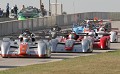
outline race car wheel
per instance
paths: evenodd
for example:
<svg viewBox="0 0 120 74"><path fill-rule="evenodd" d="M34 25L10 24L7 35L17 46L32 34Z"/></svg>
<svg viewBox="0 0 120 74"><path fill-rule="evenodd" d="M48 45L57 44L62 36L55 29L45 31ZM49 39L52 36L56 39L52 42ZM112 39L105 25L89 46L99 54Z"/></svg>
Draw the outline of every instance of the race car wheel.
<svg viewBox="0 0 120 74"><path fill-rule="evenodd" d="M116 37L115 42L118 42L118 37Z"/></svg>
<svg viewBox="0 0 120 74"><path fill-rule="evenodd" d="M89 48L87 52L92 53L93 51L93 45L91 44L90 43Z"/></svg>
<svg viewBox="0 0 120 74"><path fill-rule="evenodd" d="M110 49L110 41L108 39L106 42L106 49Z"/></svg>
<svg viewBox="0 0 120 74"><path fill-rule="evenodd" d="M45 58L50 58L51 56L51 50L47 49L49 50L45 50L47 51L46 54L47 52L47 57Z"/></svg>

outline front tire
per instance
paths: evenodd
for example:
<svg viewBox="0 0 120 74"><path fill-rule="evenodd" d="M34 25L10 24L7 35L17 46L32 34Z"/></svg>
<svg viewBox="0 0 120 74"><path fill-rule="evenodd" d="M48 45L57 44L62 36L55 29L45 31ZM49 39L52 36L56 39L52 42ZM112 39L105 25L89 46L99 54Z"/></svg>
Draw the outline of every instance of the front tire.
<svg viewBox="0 0 120 74"><path fill-rule="evenodd" d="M110 49L110 41L108 39L106 42L106 49Z"/></svg>
<svg viewBox="0 0 120 74"><path fill-rule="evenodd" d="M47 52L47 56L45 57L50 58L51 56L51 50L47 50L46 54Z"/></svg>
<svg viewBox="0 0 120 74"><path fill-rule="evenodd" d="M116 37L115 41L117 44L118 40L118 37Z"/></svg>
<svg viewBox="0 0 120 74"><path fill-rule="evenodd" d="M88 53L92 53L93 51L93 45L91 43L89 46L88 52L87 50Z"/></svg>

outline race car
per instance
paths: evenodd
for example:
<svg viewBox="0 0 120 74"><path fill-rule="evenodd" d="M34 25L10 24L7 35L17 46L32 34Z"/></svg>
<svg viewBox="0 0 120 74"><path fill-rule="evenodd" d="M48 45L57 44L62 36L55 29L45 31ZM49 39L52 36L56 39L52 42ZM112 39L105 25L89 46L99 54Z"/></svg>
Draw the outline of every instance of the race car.
<svg viewBox="0 0 120 74"><path fill-rule="evenodd" d="M110 33L110 42L118 42L118 35L119 29L117 28L113 28L112 29L111 24L109 20L102 20L102 22L100 20L93 22L92 20L93 26L92 24L92 29L96 32L100 31L102 29L104 32L109 33Z"/></svg>
<svg viewBox="0 0 120 74"><path fill-rule="evenodd" d="M101 32L103 31L97 33L93 32L90 32L89 35L92 35L93 43L93 48L96 49L110 49L110 34L109 33Z"/></svg>
<svg viewBox="0 0 120 74"><path fill-rule="evenodd" d="M85 32L84 31L84 25L73 24L72 31L76 33L76 34L81 33Z"/></svg>
<svg viewBox="0 0 120 74"><path fill-rule="evenodd" d="M92 24L88 21L84 22L86 21L82 22L79 26L79 24L73 24L72 31L76 33L76 34L83 33L88 33L93 29L91 28Z"/></svg>
<svg viewBox="0 0 120 74"><path fill-rule="evenodd" d="M71 34L63 35L62 34L63 37L56 39L52 39L50 42L51 52L92 52L93 50L93 48L92 39L88 37L87 33L82 33L80 34L79 32L79 35L77 35L74 33L69 33Z"/></svg>
<svg viewBox="0 0 120 74"><path fill-rule="evenodd" d="M98 30L98 28L101 28L99 27L104 26L105 30L108 32L112 31L111 30L111 21L109 20L84 20L87 21L89 23L90 29L94 30L92 29Z"/></svg>
<svg viewBox="0 0 120 74"><path fill-rule="evenodd" d="M40 17L40 13L39 9L38 9L34 7L30 6L21 10L20 11L18 14L18 20L25 20L29 18L35 18Z"/></svg>
<svg viewBox="0 0 120 74"><path fill-rule="evenodd" d="M33 42L31 37L29 36L25 36L21 39L18 39L14 40L14 41L9 38L3 38L3 40L1 46L1 55L3 58L10 57L51 57L51 51L49 47L49 43L42 40L36 41L38 42Z"/></svg>
<svg viewBox="0 0 120 74"><path fill-rule="evenodd" d="M111 28L111 31L108 31L104 28L106 27L100 27L98 31L102 30L107 33L110 33L110 42L118 42L118 35L119 29L117 28Z"/></svg>

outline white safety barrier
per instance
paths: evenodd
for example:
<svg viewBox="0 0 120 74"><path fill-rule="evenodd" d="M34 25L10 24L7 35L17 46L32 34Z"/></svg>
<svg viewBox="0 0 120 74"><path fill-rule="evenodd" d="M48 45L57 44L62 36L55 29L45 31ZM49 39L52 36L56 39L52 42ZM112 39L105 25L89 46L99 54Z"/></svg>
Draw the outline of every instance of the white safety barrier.
<svg viewBox="0 0 120 74"><path fill-rule="evenodd" d="M104 18L102 19L107 19L109 18L108 13L104 13L100 12L102 13L93 12L89 12L87 13L83 13L73 14L61 15L48 17L40 18L30 19L21 21L17 20L12 21L0 22L0 36L8 35L14 33L19 33L25 29L26 29L26 28L31 30L32 31L43 30L41 29L49 28L55 25L56 24L60 26L61 28L61 26L72 25L74 23L80 23L80 21L84 19L89 19L87 18L92 19L95 17L97 17L101 19Z"/></svg>

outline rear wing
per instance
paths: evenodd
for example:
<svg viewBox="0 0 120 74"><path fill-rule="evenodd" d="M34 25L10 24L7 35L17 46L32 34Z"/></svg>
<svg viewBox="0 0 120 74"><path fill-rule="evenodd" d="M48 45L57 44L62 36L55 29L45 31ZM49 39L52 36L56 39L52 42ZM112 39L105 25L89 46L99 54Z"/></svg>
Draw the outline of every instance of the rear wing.
<svg viewBox="0 0 120 74"><path fill-rule="evenodd" d="M102 20L95 20L91 19L93 20L86 20L84 21L95 22L111 22L111 20L104 19Z"/></svg>
<svg viewBox="0 0 120 74"><path fill-rule="evenodd" d="M89 33L79 33L76 35L81 36L91 36L93 35L89 35Z"/></svg>
<svg viewBox="0 0 120 74"><path fill-rule="evenodd" d="M93 36L88 34L90 33L79 33L75 36ZM71 34L70 32L70 34L62 33L57 35L60 36L67 36Z"/></svg>
<svg viewBox="0 0 120 74"><path fill-rule="evenodd" d="M95 33L97 37L99 35L108 36L112 34L109 33Z"/></svg>

